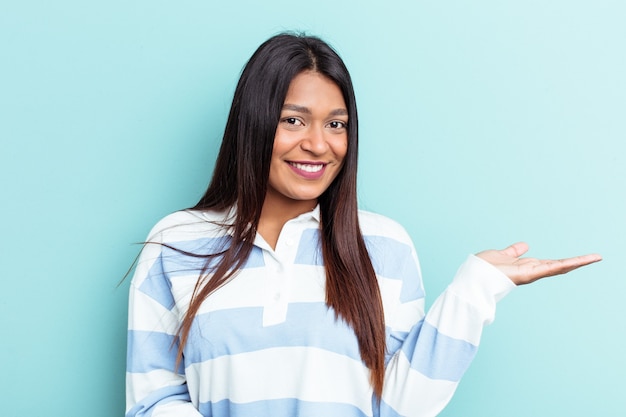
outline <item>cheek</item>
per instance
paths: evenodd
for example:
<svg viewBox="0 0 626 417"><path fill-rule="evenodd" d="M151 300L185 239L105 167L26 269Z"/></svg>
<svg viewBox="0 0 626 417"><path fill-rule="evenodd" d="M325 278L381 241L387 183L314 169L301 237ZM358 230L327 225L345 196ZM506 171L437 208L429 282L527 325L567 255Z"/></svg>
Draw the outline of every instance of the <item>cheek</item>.
<svg viewBox="0 0 626 417"><path fill-rule="evenodd" d="M338 162L337 172L335 173L335 177L337 176L339 172L343 169L345 165L345 161L348 151L347 141L337 144L338 145L333 148L333 151L335 155L335 157Z"/></svg>
<svg viewBox="0 0 626 417"><path fill-rule="evenodd" d="M347 154L348 146L347 138L334 145L333 150L335 154L338 159L343 160Z"/></svg>
<svg viewBox="0 0 626 417"><path fill-rule="evenodd" d="M275 135L272 150L272 159L276 158L280 158L280 156L290 151L296 144L297 138L292 135L288 132L282 131L278 129Z"/></svg>

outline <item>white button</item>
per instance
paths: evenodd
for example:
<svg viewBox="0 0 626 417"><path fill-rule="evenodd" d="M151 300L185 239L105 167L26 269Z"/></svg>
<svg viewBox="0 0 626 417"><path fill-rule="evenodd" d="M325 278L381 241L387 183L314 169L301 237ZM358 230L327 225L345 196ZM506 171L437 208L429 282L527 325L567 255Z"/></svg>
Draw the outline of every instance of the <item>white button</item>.
<svg viewBox="0 0 626 417"><path fill-rule="evenodd" d="M280 300L281 296L280 292L276 292L274 295L274 301L277 302Z"/></svg>

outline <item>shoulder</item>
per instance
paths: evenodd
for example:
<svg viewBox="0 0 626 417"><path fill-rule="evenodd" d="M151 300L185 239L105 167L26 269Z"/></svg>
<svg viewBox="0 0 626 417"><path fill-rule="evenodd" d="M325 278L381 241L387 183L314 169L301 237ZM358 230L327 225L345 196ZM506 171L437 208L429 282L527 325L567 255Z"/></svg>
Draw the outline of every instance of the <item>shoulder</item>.
<svg viewBox="0 0 626 417"><path fill-rule="evenodd" d="M135 273L132 281L134 286L139 286L143 282L153 276L163 277L169 274L180 274L180 271L193 271L201 269L205 258L196 256L194 254L212 254L221 249L226 241L229 230L229 211L221 212L190 210L183 210L169 214L156 223L150 232L144 244L137 262ZM157 279L158 284L162 282Z"/></svg>
<svg viewBox="0 0 626 417"><path fill-rule="evenodd" d="M421 274L418 257L412 241L406 229L396 221L379 214L359 210L359 222L372 265L377 275L385 282L386 291L400 291L399 297L404 300L414 300L423 297L424 293L421 281ZM401 282L401 287L396 286Z"/></svg>
<svg viewBox="0 0 626 417"><path fill-rule="evenodd" d="M218 237L226 234L232 222L229 211L220 212L216 211L182 210L169 214L156 223L148 235L147 241L156 242L169 242L189 240L207 237Z"/></svg>
<svg viewBox="0 0 626 417"><path fill-rule="evenodd" d="M412 246L412 242L410 236L402 225L396 221L383 215L362 210L359 210L359 222L362 234L366 237L378 237L390 239Z"/></svg>

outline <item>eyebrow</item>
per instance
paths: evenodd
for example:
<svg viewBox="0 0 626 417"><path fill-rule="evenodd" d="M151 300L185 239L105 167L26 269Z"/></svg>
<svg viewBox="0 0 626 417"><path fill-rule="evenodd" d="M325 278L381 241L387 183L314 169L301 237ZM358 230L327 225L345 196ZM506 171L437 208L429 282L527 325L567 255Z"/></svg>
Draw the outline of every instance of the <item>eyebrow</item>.
<svg viewBox="0 0 626 417"><path fill-rule="evenodd" d="M294 104L287 104L287 103L283 105L283 110L289 110L301 113L312 114L312 111L307 107ZM347 110L342 108L332 110L329 114L331 116L347 116L348 114Z"/></svg>

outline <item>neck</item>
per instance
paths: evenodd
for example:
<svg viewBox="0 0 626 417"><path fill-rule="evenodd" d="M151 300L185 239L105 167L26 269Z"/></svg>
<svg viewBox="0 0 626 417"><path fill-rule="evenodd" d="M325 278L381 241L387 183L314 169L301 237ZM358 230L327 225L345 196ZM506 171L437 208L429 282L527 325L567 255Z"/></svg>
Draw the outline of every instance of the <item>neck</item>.
<svg viewBox="0 0 626 417"><path fill-rule="evenodd" d="M277 241L284 224L290 220L314 209L317 204L317 200L309 200L303 201L290 199L282 195L277 195L269 190L264 201L257 231L272 248L275 249Z"/></svg>

